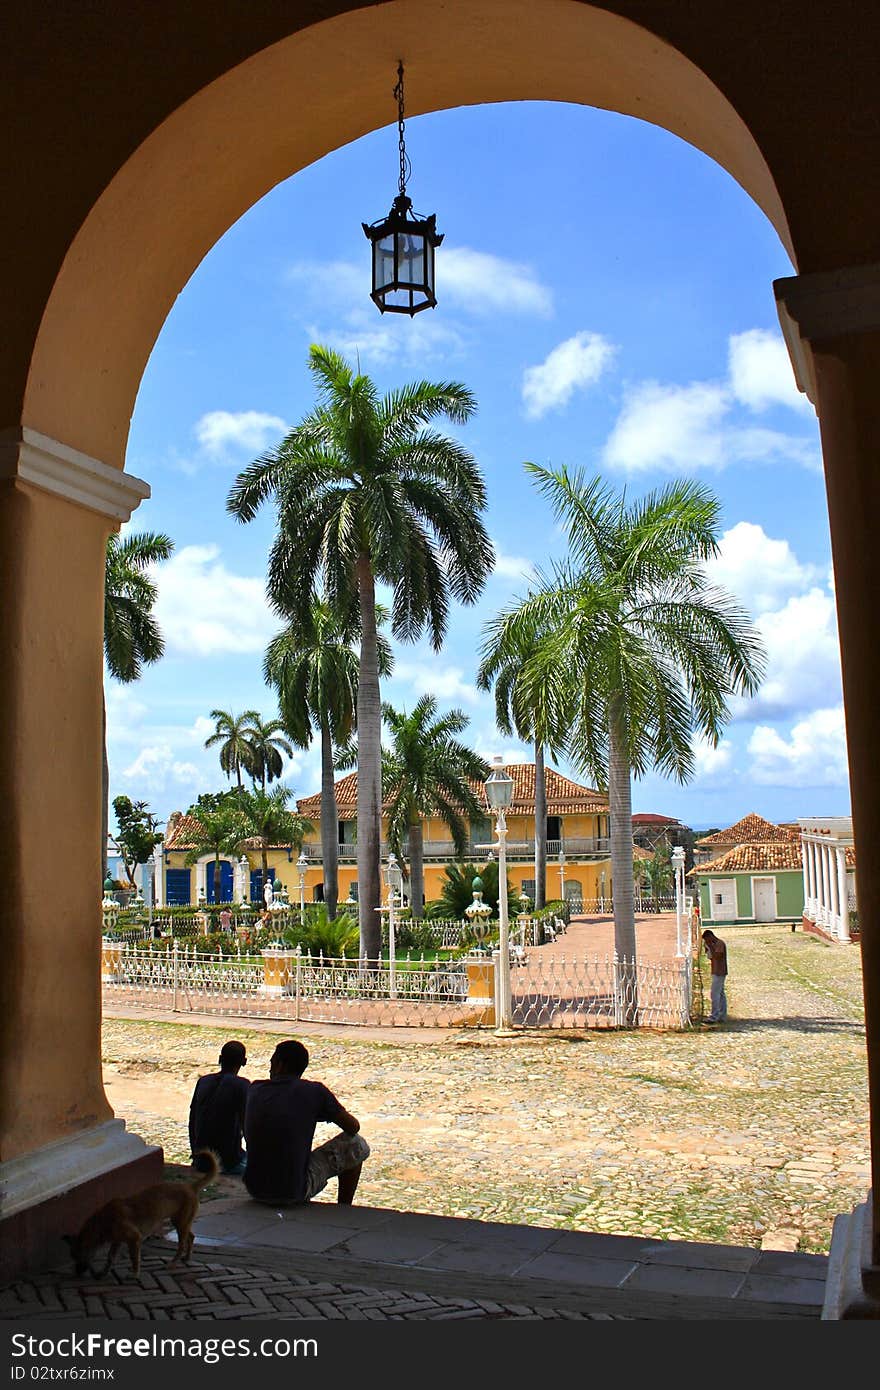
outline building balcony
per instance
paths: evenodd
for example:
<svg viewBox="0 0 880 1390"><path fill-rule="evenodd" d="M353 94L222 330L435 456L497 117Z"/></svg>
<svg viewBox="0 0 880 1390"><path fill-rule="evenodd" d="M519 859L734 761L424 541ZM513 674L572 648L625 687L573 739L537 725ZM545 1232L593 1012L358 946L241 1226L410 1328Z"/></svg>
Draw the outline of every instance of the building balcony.
<svg viewBox="0 0 880 1390"><path fill-rule="evenodd" d="M548 840L545 845L548 861L556 860L562 851L569 860L609 857L611 844L607 837L571 837L564 840ZM423 862L453 862L458 858L453 841L449 839L437 840L425 840L423 844ZM533 838L523 840L509 838L507 842L507 858L513 861L534 860L535 842ZM466 859L478 861L487 857L487 846L494 842L494 835L487 831L487 838L476 843L471 842L468 847ZM345 843L338 846L339 864L355 864L357 857L357 843ZM311 863L321 863L321 847L319 843L304 845L304 852ZM384 860L390 851L387 841L381 841L381 855ZM402 848L404 857L408 857L408 847L405 842Z"/></svg>

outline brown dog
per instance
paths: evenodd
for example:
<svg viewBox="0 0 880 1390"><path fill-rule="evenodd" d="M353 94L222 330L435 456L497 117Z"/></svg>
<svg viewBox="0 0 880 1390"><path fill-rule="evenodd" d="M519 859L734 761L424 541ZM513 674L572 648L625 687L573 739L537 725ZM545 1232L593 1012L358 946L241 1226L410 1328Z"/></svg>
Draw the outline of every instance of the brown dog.
<svg viewBox="0 0 880 1390"><path fill-rule="evenodd" d="M167 1181L151 1186L128 1198L114 1198L87 1219L77 1236L64 1236L72 1252L76 1274L92 1273L91 1258L102 1245L110 1244L106 1264L98 1278L108 1273L121 1246L127 1245L134 1275L139 1272L141 1241L158 1232L168 1221L175 1227L179 1243L172 1263L178 1259L188 1262L194 1239L192 1225L198 1210L200 1190L216 1178L219 1171L219 1161L213 1151L203 1150L194 1155L194 1164L201 1163L201 1169L194 1178L181 1181Z"/></svg>

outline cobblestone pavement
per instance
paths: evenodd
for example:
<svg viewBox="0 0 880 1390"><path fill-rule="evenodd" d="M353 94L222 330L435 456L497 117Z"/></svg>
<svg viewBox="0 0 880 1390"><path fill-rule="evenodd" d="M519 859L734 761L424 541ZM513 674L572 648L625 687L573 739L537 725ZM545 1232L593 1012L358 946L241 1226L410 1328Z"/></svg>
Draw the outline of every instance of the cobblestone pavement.
<svg viewBox="0 0 880 1390"><path fill-rule="evenodd" d="M777 925L728 929L730 1023L679 1033L529 1033L507 1042L480 1031L449 1034L304 1026L299 1031L313 1053L309 1075L328 1084L360 1119L373 1150L358 1195L365 1205L573 1229L828 1253L833 1217L863 1200L869 1184L867 1084L859 948L832 946ZM163 1144L168 1161L188 1161L185 1120L195 1077L214 1066L221 1042L235 1035L247 1042L250 1078L264 1077L281 1024L232 1021L201 1026L104 1017L105 1082L115 1111L148 1140ZM237 1189L237 1179L223 1179L213 1193L226 1196Z"/></svg>
<svg viewBox="0 0 880 1390"><path fill-rule="evenodd" d="M378 1289L306 1279L288 1271L227 1264L194 1256L190 1267L170 1265L168 1251L151 1252L144 1248L139 1276L134 1276L128 1268L112 1271L106 1279L89 1281L60 1276L57 1271L32 1276L0 1290L0 1321L51 1319L67 1316L156 1320L263 1320L328 1319L398 1321L407 1320L518 1320L620 1320L607 1313L534 1308L523 1304L424 1293L417 1290Z"/></svg>

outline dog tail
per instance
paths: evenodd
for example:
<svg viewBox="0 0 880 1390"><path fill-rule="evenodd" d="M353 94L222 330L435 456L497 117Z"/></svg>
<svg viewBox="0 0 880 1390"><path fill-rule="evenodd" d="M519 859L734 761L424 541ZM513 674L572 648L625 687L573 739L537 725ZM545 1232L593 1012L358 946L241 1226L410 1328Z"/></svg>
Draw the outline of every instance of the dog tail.
<svg viewBox="0 0 880 1390"><path fill-rule="evenodd" d="M197 1192L208 1185L219 1175L220 1165L217 1154L213 1150L204 1149L195 1153L193 1157L193 1166L199 1170L196 1177L191 1180L191 1184Z"/></svg>

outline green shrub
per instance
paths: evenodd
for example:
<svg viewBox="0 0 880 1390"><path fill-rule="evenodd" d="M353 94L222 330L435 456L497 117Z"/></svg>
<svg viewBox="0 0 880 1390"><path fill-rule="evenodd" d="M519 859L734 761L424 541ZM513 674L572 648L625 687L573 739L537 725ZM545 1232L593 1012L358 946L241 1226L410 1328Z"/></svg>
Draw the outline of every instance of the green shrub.
<svg viewBox="0 0 880 1390"><path fill-rule="evenodd" d="M348 913L341 913L332 921L324 904L312 904L305 916L305 925L293 924L283 930L282 939L291 946L301 945L304 952L309 952L314 955L322 952L326 957L337 958L346 955L356 955L359 947L359 928L357 918Z"/></svg>

